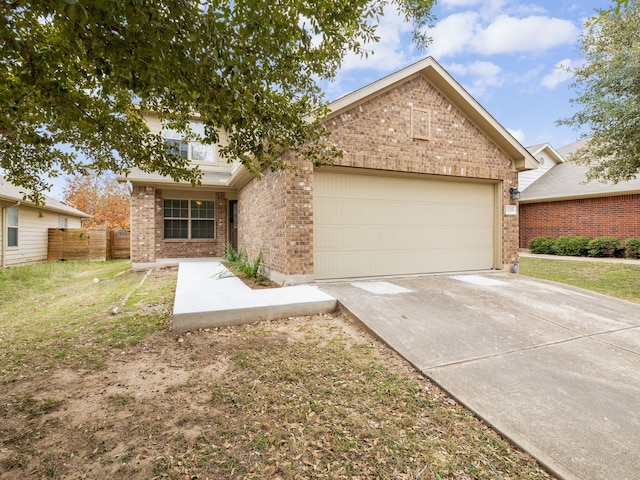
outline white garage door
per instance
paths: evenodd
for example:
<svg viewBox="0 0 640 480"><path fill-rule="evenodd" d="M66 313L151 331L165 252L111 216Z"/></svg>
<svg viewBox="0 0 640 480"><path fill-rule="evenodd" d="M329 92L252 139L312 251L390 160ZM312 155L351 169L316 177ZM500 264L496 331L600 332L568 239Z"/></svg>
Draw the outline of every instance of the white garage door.
<svg viewBox="0 0 640 480"><path fill-rule="evenodd" d="M317 170L314 174L314 272L317 279L343 278L489 269L493 267L496 242L494 184L429 179L413 177L391 177Z"/></svg>

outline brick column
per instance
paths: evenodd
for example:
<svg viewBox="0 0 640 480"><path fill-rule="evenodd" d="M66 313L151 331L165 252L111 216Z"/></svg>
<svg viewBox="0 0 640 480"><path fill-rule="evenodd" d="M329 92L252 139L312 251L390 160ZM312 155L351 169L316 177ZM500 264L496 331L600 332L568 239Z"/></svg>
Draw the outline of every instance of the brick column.
<svg viewBox="0 0 640 480"><path fill-rule="evenodd" d="M134 186L131 196L131 261L134 263L140 263L155 262L155 252L155 188L147 186Z"/></svg>

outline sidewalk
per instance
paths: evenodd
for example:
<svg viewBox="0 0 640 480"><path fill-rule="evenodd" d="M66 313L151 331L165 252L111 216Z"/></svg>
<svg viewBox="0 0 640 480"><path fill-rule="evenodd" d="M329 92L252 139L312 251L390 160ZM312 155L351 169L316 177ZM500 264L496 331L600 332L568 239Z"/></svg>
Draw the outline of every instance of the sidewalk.
<svg viewBox="0 0 640 480"><path fill-rule="evenodd" d="M640 259L618 258L607 258L585 257L563 256L554 255L534 254L530 253L528 249L519 249L519 257L532 258L537 258L555 260L587 262L612 263L616 263L640 266Z"/></svg>

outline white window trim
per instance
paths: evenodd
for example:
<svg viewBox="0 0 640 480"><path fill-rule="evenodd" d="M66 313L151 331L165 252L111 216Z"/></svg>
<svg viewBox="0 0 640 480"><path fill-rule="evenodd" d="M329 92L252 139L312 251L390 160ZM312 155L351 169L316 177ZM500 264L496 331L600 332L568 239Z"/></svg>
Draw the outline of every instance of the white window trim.
<svg viewBox="0 0 640 480"><path fill-rule="evenodd" d="M19 233L20 227L20 211L18 207L7 207L6 228L6 247L9 249L14 249L19 248L20 242L20 237ZM16 245L9 245L9 230L13 228L16 232ZM15 210L16 214L17 221L15 225L10 225L10 212Z"/></svg>
<svg viewBox="0 0 640 480"><path fill-rule="evenodd" d="M208 165L217 164L217 152L216 145L211 145L192 140L192 141L187 142L187 159L191 162L199 164ZM183 134L175 130L163 126L162 131L162 135L164 139L171 140L177 140L184 143ZM204 124L201 122L190 122L189 127L194 134L202 138L204 135ZM204 148L204 160L199 159L195 159L193 154L194 148Z"/></svg>

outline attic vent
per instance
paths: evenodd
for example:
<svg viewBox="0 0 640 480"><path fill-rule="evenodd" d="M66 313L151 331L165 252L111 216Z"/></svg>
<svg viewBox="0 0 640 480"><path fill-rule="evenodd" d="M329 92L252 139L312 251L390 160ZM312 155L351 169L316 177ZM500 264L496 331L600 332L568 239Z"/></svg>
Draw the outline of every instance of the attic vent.
<svg viewBox="0 0 640 480"><path fill-rule="evenodd" d="M539 157L538 161L540 166L544 165L545 161L545 158L543 157Z"/></svg>
<svg viewBox="0 0 640 480"><path fill-rule="evenodd" d="M430 140L431 138L431 117L429 111L411 107L411 139Z"/></svg>

